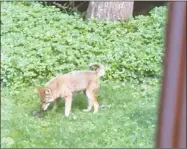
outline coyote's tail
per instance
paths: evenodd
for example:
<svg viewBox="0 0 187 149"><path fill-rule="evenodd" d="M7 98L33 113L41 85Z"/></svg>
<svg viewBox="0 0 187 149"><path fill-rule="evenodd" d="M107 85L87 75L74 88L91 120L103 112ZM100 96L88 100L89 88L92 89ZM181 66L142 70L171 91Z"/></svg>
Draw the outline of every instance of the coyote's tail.
<svg viewBox="0 0 187 149"><path fill-rule="evenodd" d="M91 63L90 62L89 67L95 66L98 67L96 71L98 76L99 77L104 76L105 72L104 66L101 64Z"/></svg>

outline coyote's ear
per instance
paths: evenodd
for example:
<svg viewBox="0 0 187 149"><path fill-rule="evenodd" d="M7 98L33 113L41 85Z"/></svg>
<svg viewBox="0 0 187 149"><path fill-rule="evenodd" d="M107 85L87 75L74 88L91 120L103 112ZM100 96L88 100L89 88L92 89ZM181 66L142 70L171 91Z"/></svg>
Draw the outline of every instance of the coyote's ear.
<svg viewBox="0 0 187 149"><path fill-rule="evenodd" d="M44 88L36 88L36 90L35 88L36 92L40 93L44 93Z"/></svg>
<svg viewBox="0 0 187 149"><path fill-rule="evenodd" d="M37 88L35 89L37 93L39 93L41 99L43 99L45 94L44 91L46 89L42 88Z"/></svg>
<svg viewBox="0 0 187 149"><path fill-rule="evenodd" d="M36 88L34 88L33 91L34 93L38 93L38 89Z"/></svg>
<svg viewBox="0 0 187 149"><path fill-rule="evenodd" d="M42 88L35 88L32 90L36 93L40 93L42 90Z"/></svg>

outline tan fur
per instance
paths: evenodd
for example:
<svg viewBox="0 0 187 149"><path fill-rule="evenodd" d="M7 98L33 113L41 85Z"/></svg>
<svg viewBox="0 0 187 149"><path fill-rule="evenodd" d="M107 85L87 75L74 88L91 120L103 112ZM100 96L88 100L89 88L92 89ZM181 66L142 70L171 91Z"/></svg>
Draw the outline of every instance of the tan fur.
<svg viewBox="0 0 187 149"><path fill-rule="evenodd" d="M43 111L47 109L51 102L55 101L58 97L63 97L65 101L65 116L69 116L71 110L72 98L73 94L83 91L86 95L88 98L88 107L85 111L90 111L94 105L94 112L95 114L98 110L99 106L96 95L99 88L99 78L104 75L104 66L100 64L90 64L89 67L95 66L100 67L95 71L90 71L92 70L84 71L75 71L65 74L56 76L56 77L47 82L44 88L39 88L37 89L39 93L41 99Z"/></svg>

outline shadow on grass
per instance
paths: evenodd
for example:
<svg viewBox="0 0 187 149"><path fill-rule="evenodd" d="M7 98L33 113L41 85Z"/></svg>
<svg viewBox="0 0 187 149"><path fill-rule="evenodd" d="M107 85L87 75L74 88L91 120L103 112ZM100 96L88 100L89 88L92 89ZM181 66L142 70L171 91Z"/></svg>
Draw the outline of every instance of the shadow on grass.
<svg viewBox="0 0 187 149"><path fill-rule="evenodd" d="M82 93L79 93L73 96L72 109L72 110L75 109L82 110L86 108L87 108L87 101L88 103L87 99L88 100L86 96ZM56 107L55 112L61 113L64 112L65 106L65 102L63 98L59 98L58 100L59 100L57 105L57 109ZM49 107L47 111L49 111L53 110L54 103L52 103Z"/></svg>

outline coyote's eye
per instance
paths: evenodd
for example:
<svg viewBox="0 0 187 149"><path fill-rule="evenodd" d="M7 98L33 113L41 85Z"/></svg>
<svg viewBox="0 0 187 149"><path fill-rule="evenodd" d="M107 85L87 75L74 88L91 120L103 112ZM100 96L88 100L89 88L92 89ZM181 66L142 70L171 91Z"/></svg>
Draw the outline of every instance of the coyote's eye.
<svg viewBox="0 0 187 149"><path fill-rule="evenodd" d="M52 94L51 93L51 90L48 88L45 89L45 94L48 95Z"/></svg>
<svg viewBox="0 0 187 149"><path fill-rule="evenodd" d="M49 94L50 93L49 90L45 90L45 94Z"/></svg>

